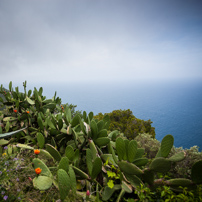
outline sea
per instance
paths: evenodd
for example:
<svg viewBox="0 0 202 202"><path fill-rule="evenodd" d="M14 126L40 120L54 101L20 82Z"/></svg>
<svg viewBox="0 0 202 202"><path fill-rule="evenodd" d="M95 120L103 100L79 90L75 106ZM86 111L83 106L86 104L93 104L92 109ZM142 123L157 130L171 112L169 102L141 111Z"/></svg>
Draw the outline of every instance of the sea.
<svg viewBox="0 0 202 202"><path fill-rule="evenodd" d="M61 98L63 103L67 103L77 105L76 110L86 111L88 113L92 111L95 115L99 113L108 113L112 111L121 109L123 110L130 109L135 117L140 119L153 121L152 126L155 127L156 137L160 142L165 135L170 134L174 136L174 146L177 147L189 148L196 145L199 147L199 151L202 151L202 80L197 79L198 80L149 80L129 81L121 82L123 81L99 82L72 82L60 83L54 82L47 85L46 84L36 85L37 89L42 86L44 90L44 94L49 98L53 97L56 90L57 92L57 96Z"/></svg>

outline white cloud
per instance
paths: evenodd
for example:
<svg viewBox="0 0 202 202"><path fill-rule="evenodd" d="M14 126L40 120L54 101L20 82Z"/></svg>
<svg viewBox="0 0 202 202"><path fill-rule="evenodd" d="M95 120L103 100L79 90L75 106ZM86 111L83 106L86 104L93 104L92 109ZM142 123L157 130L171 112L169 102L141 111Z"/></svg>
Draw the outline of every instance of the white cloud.
<svg viewBox="0 0 202 202"><path fill-rule="evenodd" d="M201 77L202 73L200 68L201 64L201 54L202 30L200 27L202 19L201 14L192 7L188 16L189 6L185 7L179 11L181 4L160 4L156 2L151 7L146 3L139 3L139 1L128 1L128 4L121 1L85 1L86 3L82 1L44 1L37 2L13 1L11 3L7 1L1 2L0 15L0 25L2 28L0 34L0 67L1 73L0 78L1 82L7 82L11 80L37 82L37 81L52 82L91 80L91 81L106 80L130 80L144 78ZM186 27L188 20L193 23ZM166 6L167 10L163 10Z"/></svg>

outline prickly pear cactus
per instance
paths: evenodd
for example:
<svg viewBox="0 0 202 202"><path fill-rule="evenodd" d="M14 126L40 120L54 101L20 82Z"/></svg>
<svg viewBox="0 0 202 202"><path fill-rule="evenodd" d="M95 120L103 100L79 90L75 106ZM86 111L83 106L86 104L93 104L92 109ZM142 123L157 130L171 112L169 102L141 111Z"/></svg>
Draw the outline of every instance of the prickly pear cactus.
<svg viewBox="0 0 202 202"><path fill-rule="evenodd" d="M45 190L49 189L52 185L53 180L52 179L51 177L45 176L37 176L39 177L35 177L33 180L33 183L34 187L42 191Z"/></svg>
<svg viewBox="0 0 202 202"><path fill-rule="evenodd" d="M62 169L60 169L57 171L58 179L58 183L60 195L61 200L64 200L67 196L71 187L71 183L70 178L66 171Z"/></svg>
<svg viewBox="0 0 202 202"><path fill-rule="evenodd" d="M75 153L73 147L70 145L68 145L65 150L65 154L67 158L71 161L73 161Z"/></svg>
<svg viewBox="0 0 202 202"><path fill-rule="evenodd" d="M45 164L45 163L38 158L34 158L32 162L33 162L34 169L39 168L42 170L40 174L40 175L47 176L52 178L53 177L52 174L49 169Z"/></svg>
<svg viewBox="0 0 202 202"><path fill-rule="evenodd" d="M128 155L128 160L129 162L133 162L134 161L137 150L137 142L135 140L131 140L129 143L127 150L128 152L127 151Z"/></svg>
<svg viewBox="0 0 202 202"><path fill-rule="evenodd" d="M155 158L151 163L149 168L151 168L149 169L156 172L160 172L163 173L168 172L171 168L171 162L169 160L162 157L157 157L159 158Z"/></svg>
<svg viewBox="0 0 202 202"><path fill-rule="evenodd" d="M166 135L162 140L161 142L161 146L156 156L157 157L162 157L166 158L170 152L172 148L174 143L174 139L172 135Z"/></svg>
<svg viewBox="0 0 202 202"><path fill-rule="evenodd" d="M44 148L45 140L44 136L40 133L37 133L37 141L40 149L41 147L41 149Z"/></svg>
<svg viewBox="0 0 202 202"><path fill-rule="evenodd" d="M59 163L58 169L62 169L65 170L68 174L69 168L69 159L66 157L62 157Z"/></svg>
<svg viewBox="0 0 202 202"><path fill-rule="evenodd" d="M74 171L72 167L69 167L69 172L68 172L70 179L71 182L70 187L71 185L71 190L75 193L76 193L76 189L77 185L75 172Z"/></svg>
<svg viewBox="0 0 202 202"><path fill-rule="evenodd" d="M101 172L102 168L102 162L100 158L98 157L97 157L94 162L93 164L91 176L92 179L95 179L100 172Z"/></svg>
<svg viewBox="0 0 202 202"><path fill-rule="evenodd" d="M184 160L185 156L186 158L186 153L182 151L183 152L179 152L167 159L173 162L178 162Z"/></svg>
<svg viewBox="0 0 202 202"><path fill-rule="evenodd" d="M127 174L132 175L138 175L138 176L144 173L143 172L143 171L135 165L126 161L122 161L118 162L118 163L120 170Z"/></svg>
<svg viewBox="0 0 202 202"><path fill-rule="evenodd" d="M59 152L58 152L56 148L49 144L46 144L46 149L53 157L56 161L60 161L61 160L61 156Z"/></svg>
<svg viewBox="0 0 202 202"><path fill-rule="evenodd" d="M86 162L88 170L90 175L92 174L93 164L93 158L92 153L90 149L87 149L86 152Z"/></svg>
<svg viewBox="0 0 202 202"><path fill-rule="evenodd" d="M197 162L193 165L191 172L191 177L193 182L197 184L202 184L202 160Z"/></svg>
<svg viewBox="0 0 202 202"><path fill-rule="evenodd" d="M123 158L125 154L126 150L125 152L125 145L124 140L120 137L116 139L116 149L118 156L118 157L120 161L124 159Z"/></svg>

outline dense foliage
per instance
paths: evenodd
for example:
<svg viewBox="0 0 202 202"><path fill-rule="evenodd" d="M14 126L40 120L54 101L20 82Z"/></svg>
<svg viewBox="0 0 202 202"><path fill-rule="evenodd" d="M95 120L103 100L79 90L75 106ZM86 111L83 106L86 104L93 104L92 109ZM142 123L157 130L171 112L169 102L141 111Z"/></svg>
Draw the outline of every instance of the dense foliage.
<svg viewBox="0 0 202 202"><path fill-rule="evenodd" d="M110 123L109 128L110 131L117 130L118 130L124 134L129 140L134 139L139 134L143 133L147 133L151 135L151 137L155 138L155 128L151 126L152 122L150 119L146 121L139 119L135 117L130 109L126 110L115 110L109 113L105 113L104 115L101 113L100 113L94 117L95 119L102 120L105 115L108 115L110 119Z"/></svg>
<svg viewBox="0 0 202 202"><path fill-rule="evenodd" d="M126 201L130 202L139 201L202 201L202 166L201 153L197 152L195 146L187 151L173 147L174 139L172 135L166 135L160 143L150 134L141 134L127 137L123 132L127 133L127 124L135 125L133 116L130 110L123 111L119 110L114 112L114 120L123 122L119 129L124 131L114 130L110 131L110 115L106 114L101 118L95 118L92 112L88 114L84 111L81 116L81 112L76 113L74 105L65 105L61 104L61 99L54 95L52 99L47 99L42 95L43 88L26 91L26 81L24 84L24 93L19 92L17 87L14 92L11 81L9 87L9 92L5 93L3 88L0 89L0 93L4 96L5 100L0 98L4 110L0 112L0 153L1 157L0 172L0 189L1 193L0 200L17 201L15 200L33 201L36 196L38 201L56 201L59 199L62 201ZM149 124L144 125L142 132L146 130L147 126L151 131L151 121ZM16 198L13 193L16 192L15 179L19 188ZM179 167L186 166L187 172ZM11 176L18 176L16 179Z"/></svg>

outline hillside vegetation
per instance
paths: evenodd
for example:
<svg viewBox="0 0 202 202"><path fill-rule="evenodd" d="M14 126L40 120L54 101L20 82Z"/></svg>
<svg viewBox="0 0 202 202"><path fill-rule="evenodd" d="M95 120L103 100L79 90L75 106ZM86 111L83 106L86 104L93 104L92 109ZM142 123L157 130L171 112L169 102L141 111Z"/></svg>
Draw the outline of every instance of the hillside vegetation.
<svg viewBox="0 0 202 202"><path fill-rule="evenodd" d="M146 133L150 134L152 138L155 138L155 128L151 126L152 122L151 120L144 121L135 117L130 109L127 110L115 110L110 113L105 113L104 115L101 113L100 113L94 117L95 119L102 120L106 114L107 115L108 115L110 119L110 123L109 128L110 131L117 130L118 130L124 134L130 141L139 135L137 134Z"/></svg>
<svg viewBox="0 0 202 202"><path fill-rule="evenodd" d="M127 202L144 201L202 201L202 154L196 146L186 150L173 147L174 140L173 136L169 134L165 136L161 142L155 139L155 132L150 120L146 121L137 119L130 110L116 110L107 114L99 114L94 116L93 112L88 113L75 110L76 105L63 104L60 98L54 95L52 99L47 99L43 94L43 88L31 90L26 90L26 82L23 83L24 93L19 92L17 86L14 91L10 81L8 92L1 88L0 93L5 99L0 98L4 110L0 112L0 153L1 157L0 168L0 201L52 201L56 202L79 201L108 201Z"/></svg>

